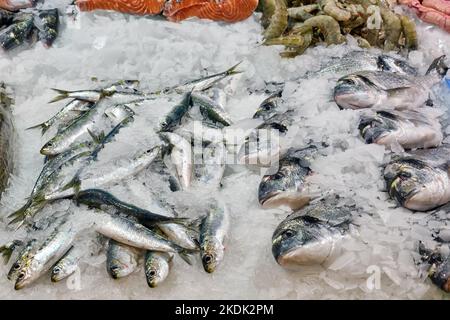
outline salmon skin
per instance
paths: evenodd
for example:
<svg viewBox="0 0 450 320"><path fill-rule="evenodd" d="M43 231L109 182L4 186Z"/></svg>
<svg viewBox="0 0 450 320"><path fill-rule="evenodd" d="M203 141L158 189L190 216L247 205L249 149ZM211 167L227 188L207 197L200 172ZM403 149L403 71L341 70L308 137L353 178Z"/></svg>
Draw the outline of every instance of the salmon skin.
<svg viewBox="0 0 450 320"><path fill-rule="evenodd" d="M129 14L144 15L154 15L162 13L168 20L177 22L188 18L195 17L219 21L232 22L240 21L249 17L256 8L258 4L258 0L170 0L166 4L164 0L77 0L76 3L81 11L106 10L111 10Z"/></svg>
<svg viewBox="0 0 450 320"><path fill-rule="evenodd" d="M165 0L77 0L76 3L81 11L106 10L111 10L120 12L124 13L140 15L155 15L160 13L163 11Z"/></svg>
<svg viewBox="0 0 450 320"><path fill-rule="evenodd" d="M169 0L166 5L163 14L169 21L180 21L192 17L196 17L204 19L208 19L217 21L234 22L240 21L249 18L258 5L258 0L190 0Z"/></svg>

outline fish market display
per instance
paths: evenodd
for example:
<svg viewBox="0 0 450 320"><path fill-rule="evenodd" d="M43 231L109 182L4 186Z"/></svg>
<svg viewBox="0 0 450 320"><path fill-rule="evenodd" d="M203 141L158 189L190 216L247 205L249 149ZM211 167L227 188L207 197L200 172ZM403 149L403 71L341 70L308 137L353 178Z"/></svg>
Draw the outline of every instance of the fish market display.
<svg viewBox="0 0 450 320"><path fill-rule="evenodd" d="M405 48L409 50L415 50L418 45L415 23L407 16L397 14L383 1L356 0L358 1L338 0L304 1L293 1L287 3L283 0L262 0L262 6L263 15L261 21L264 31L265 45L283 45L286 49L280 56L285 57L294 57L303 53L309 47L323 42L327 45L341 44L347 41L346 36L350 35L355 38L359 46L363 48L378 47L388 51L400 48Z"/></svg>
<svg viewBox="0 0 450 320"><path fill-rule="evenodd" d="M15 134L12 119L12 111L13 101L4 85L5 84L0 84L0 162L1 166L0 177L0 196L7 186L9 178L13 170L13 160L14 156L13 145L14 136Z"/></svg>
<svg viewBox="0 0 450 320"><path fill-rule="evenodd" d="M0 68L7 84L14 92L14 169L0 200L0 254L6 265L0 265L0 298L27 299L43 298L60 299L305 299L448 299L448 261L450 185L448 171L450 93L445 82L450 36L419 21L415 35L409 19L399 18L402 32L396 19L406 8L396 8L394 16L375 3L369 18L362 15L364 23L347 34L341 31L353 21L352 3L342 1L261 3L267 28L262 30L259 13L238 23L229 24L197 19L173 24L160 17L145 17L104 12L97 14L63 14L75 9L70 0L38 2L34 8L0 14L5 29L32 16L32 37L44 42L0 61ZM315 44L294 59L280 59L278 46L261 46L261 33L270 36L281 31L284 38L293 27L294 14L311 20L303 39ZM367 20L375 22L382 17L378 43L384 50L360 48L352 35L368 33ZM54 43L55 49L47 50L45 44L54 40L52 12L37 14L58 8L58 21L65 34ZM321 28L334 27L337 22L340 32L322 33ZM318 42L341 42L345 42L326 46ZM406 50L416 42L418 50ZM181 6L189 2L172 3Z"/></svg>
<svg viewBox="0 0 450 320"><path fill-rule="evenodd" d="M33 6L35 2L34 0L1 0L0 3L0 8L3 9L10 11L16 11L20 9L23 9L28 8Z"/></svg>

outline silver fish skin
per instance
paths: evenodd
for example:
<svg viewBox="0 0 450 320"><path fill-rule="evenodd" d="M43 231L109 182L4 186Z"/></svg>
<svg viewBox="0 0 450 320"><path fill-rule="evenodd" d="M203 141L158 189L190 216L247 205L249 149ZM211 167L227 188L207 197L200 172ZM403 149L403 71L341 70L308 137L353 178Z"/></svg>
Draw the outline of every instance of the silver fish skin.
<svg viewBox="0 0 450 320"><path fill-rule="evenodd" d="M18 255L15 261L11 267L7 275L8 280L15 281L19 272L24 266L26 264L27 260L32 252L38 244L36 239L30 239L32 240L27 241L25 245L21 250Z"/></svg>
<svg viewBox="0 0 450 320"><path fill-rule="evenodd" d="M394 110L379 110L374 115L362 116L358 127L361 135L366 143L374 143L388 146L389 147L398 144L406 149L427 148L437 147L442 143L443 137L442 131L440 123L437 119L422 112L411 110L398 111Z"/></svg>
<svg viewBox="0 0 450 320"><path fill-rule="evenodd" d="M163 132L166 131L173 131L181 122L183 118L186 114L192 107L191 98L191 92L184 94L183 100L172 108L166 115L160 125L159 131Z"/></svg>
<svg viewBox="0 0 450 320"><path fill-rule="evenodd" d="M72 246L64 255L53 267L51 273L51 282L58 282L65 279L71 275L76 272L79 267L79 262L81 258L85 255L85 247L76 245L78 246Z"/></svg>
<svg viewBox="0 0 450 320"><path fill-rule="evenodd" d="M413 67L405 60L393 57L386 54L376 54L365 51L352 51L339 58L334 58L320 69L318 72L307 74L311 76L317 74L347 74L364 70L367 71L382 71L401 74L413 75L414 76L418 74L417 69Z"/></svg>
<svg viewBox="0 0 450 320"><path fill-rule="evenodd" d="M444 56L435 60L425 76L419 76L415 77L407 75L401 75L394 73L379 71L361 71L346 76L339 79L334 89L334 99L338 106L344 109L358 109L362 108L387 109L416 109L428 103L429 104L432 87L440 82L447 72L448 68L445 64Z"/></svg>
<svg viewBox="0 0 450 320"><path fill-rule="evenodd" d="M93 228L99 233L109 238L121 243L137 248L155 251L170 252L180 252L184 250L182 248L174 244L165 238L138 223L126 218L97 211L89 213L93 223Z"/></svg>
<svg viewBox="0 0 450 320"><path fill-rule="evenodd" d="M280 106L283 89L281 89L273 93L262 102L253 116L254 119L263 118L261 119L266 120L271 117L275 115Z"/></svg>
<svg viewBox="0 0 450 320"><path fill-rule="evenodd" d="M258 189L258 199L263 208L271 208L281 206L289 206L292 210L300 209L308 203L313 196L308 190L307 181L308 177L312 172L310 164L314 157L318 152L318 147L311 145L300 149L290 148L280 160L278 164L278 170L273 174L263 176Z"/></svg>
<svg viewBox="0 0 450 320"><path fill-rule="evenodd" d="M383 174L389 195L393 199L400 205L408 209L416 211L427 211L438 207L450 201L450 182L448 161L443 164L435 164L410 155L406 155L395 159L385 166Z"/></svg>
<svg viewBox="0 0 450 320"><path fill-rule="evenodd" d="M108 274L114 279L119 279L127 276L134 272L138 266L139 253L140 253L137 249L110 239L108 243L107 254L106 266Z"/></svg>
<svg viewBox="0 0 450 320"><path fill-rule="evenodd" d="M155 146L133 157L127 166L120 166L111 170L109 167L108 171L102 170L93 166L84 166L72 175L68 175L68 177L72 177L68 184L63 184L59 183L54 186L49 187L44 194L44 198L48 201L68 197L78 193L81 190L96 189L103 186L114 183L135 175L150 165L151 162L161 153L161 146Z"/></svg>
<svg viewBox="0 0 450 320"><path fill-rule="evenodd" d="M313 265L319 265L332 260L340 253L340 246L341 242L348 234L350 224L352 220L352 212L356 210L353 203L342 203L342 201L338 196L329 195L324 198L317 200L299 211L295 212L282 221L275 231L272 237L272 252L277 263L283 267L290 269L295 269L302 266Z"/></svg>
<svg viewBox="0 0 450 320"><path fill-rule="evenodd" d="M194 170L194 176L197 180L202 186L211 186L215 188L219 187L225 170L226 152L226 148L223 142L218 142L209 144L202 149L202 158L200 163L195 165Z"/></svg>
<svg viewBox="0 0 450 320"><path fill-rule="evenodd" d="M160 134L161 138L172 146L171 155L170 155L172 163L174 164L176 171L176 175L178 179L183 190L189 189L192 179L193 165L193 161L192 148L190 142L175 133L165 132Z"/></svg>
<svg viewBox="0 0 450 320"><path fill-rule="evenodd" d="M193 105L198 105L203 116L210 120L214 123L218 123L224 126L229 126L234 123L230 118L228 114L224 111L224 107L219 104L215 101L208 97L202 94L198 93L191 93L191 97Z"/></svg>
<svg viewBox="0 0 450 320"><path fill-rule="evenodd" d="M71 246L77 233L75 229L70 222L65 220L59 225L58 225L52 233L36 251L31 253L26 265L23 266L18 273L15 285L15 289L18 290L23 288L29 285L39 278L44 273L50 269L64 254Z"/></svg>
<svg viewBox="0 0 450 320"><path fill-rule="evenodd" d="M41 148L41 154L48 155L56 155L69 149L77 144L86 143L93 140L92 134L99 137L108 133L117 125L127 118L132 116L135 114L125 105L111 105L109 99L103 99L96 104L96 105L68 127L50 140Z"/></svg>
<svg viewBox="0 0 450 320"><path fill-rule="evenodd" d="M145 266L144 264L146 279L147 283L150 288L155 288L165 281L169 274L171 267L173 258L173 254L164 252L151 251L147 251L145 255Z"/></svg>
<svg viewBox="0 0 450 320"><path fill-rule="evenodd" d="M89 111L93 104L93 103L86 101L73 99L67 104L59 111L52 117L46 121L37 125L27 128L28 129L40 128L42 134L45 134L49 128L51 128L54 124L58 123L60 127L60 131L63 127L67 127L67 124L71 123L74 120L80 117L84 112Z"/></svg>
<svg viewBox="0 0 450 320"><path fill-rule="evenodd" d="M171 92L175 92L180 94L188 92L197 92L204 91L212 87L219 82L228 77L242 72L235 70L240 65L241 61L239 63L225 71L208 76L199 78L174 87L165 89L164 92L167 93Z"/></svg>
<svg viewBox="0 0 450 320"><path fill-rule="evenodd" d="M230 226L230 217L227 208L222 205L215 205L210 208L207 214L203 219L200 226L200 253L203 266L205 271L209 273L214 272L223 259L224 255L224 241L228 234Z"/></svg>

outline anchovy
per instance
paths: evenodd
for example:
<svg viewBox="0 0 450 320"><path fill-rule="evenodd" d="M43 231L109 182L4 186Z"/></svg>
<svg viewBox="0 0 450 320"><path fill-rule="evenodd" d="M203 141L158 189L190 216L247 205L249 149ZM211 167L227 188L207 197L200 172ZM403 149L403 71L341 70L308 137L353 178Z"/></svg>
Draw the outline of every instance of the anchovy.
<svg viewBox="0 0 450 320"><path fill-rule="evenodd" d="M166 131L172 131L175 127L181 123L181 121L185 115L190 109L192 105L191 100L191 92L184 94L183 100L178 104L172 108L161 123L159 131L163 132Z"/></svg>
<svg viewBox="0 0 450 320"><path fill-rule="evenodd" d="M191 93L191 97L193 105L198 105L203 116L208 119L215 123L219 123L224 126L229 126L234 123L229 117L224 110L223 106L220 105L215 101L206 96L202 95L198 93Z"/></svg>

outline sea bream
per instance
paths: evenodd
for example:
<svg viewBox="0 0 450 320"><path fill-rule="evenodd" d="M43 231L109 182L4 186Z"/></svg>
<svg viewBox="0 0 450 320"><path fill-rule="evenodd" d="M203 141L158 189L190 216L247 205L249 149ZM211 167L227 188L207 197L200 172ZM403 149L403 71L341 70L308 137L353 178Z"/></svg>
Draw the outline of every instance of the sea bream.
<svg viewBox="0 0 450 320"><path fill-rule="evenodd" d="M316 200L309 205L299 211L293 213L286 218L276 229L272 237L272 252L275 259L279 265L290 269L294 269L303 266L324 264L331 261L341 253L341 246L342 242L349 234L352 217L352 213L356 208L352 200L341 198L336 195L328 195L321 199Z"/></svg>
<svg viewBox="0 0 450 320"><path fill-rule="evenodd" d="M405 110L401 111L395 110L380 110L371 115L365 115L361 117L358 129L366 143L374 143L384 145L391 147L398 144L405 149L428 148L437 147L442 143L443 137L441 125L439 121L435 116L425 113L424 111L420 112L413 110Z"/></svg>
<svg viewBox="0 0 450 320"><path fill-rule="evenodd" d="M406 208L417 211L425 211L430 210L445 204L450 201L450 188L449 165L448 159L450 152L449 146L443 146L437 149L411 151L408 155L394 157L392 161L385 166L383 173L389 195L400 205Z"/></svg>
<svg viewBox="0 0 450 320"><path fill-rule="evenodd" d="M426 104L431 105L430 98L432 87L440 82L447 72L448 68L444 61L445 55L434 60L429 68L425 76L418 76L404 75L381 71L360 71L343 77L339 79L334 89L334 100L340 108L347 109L374 108L379 109L413 109L421 107Z"/></svg>
<svg viewBox="0 0 450 320"><path fill-rule="evenodd" d="M282 206L288 206L293 209L299 209L308 203L313 195L308 190L307 178L312 172L310 164L313 159L318 153L318 149L315 145L311 145L304 148L297 149L293 148L288 149L282 158L278 161L278 168L276 173L264 175L260 183L258 191L258 199L263 208L268 208Z"/></svg>

